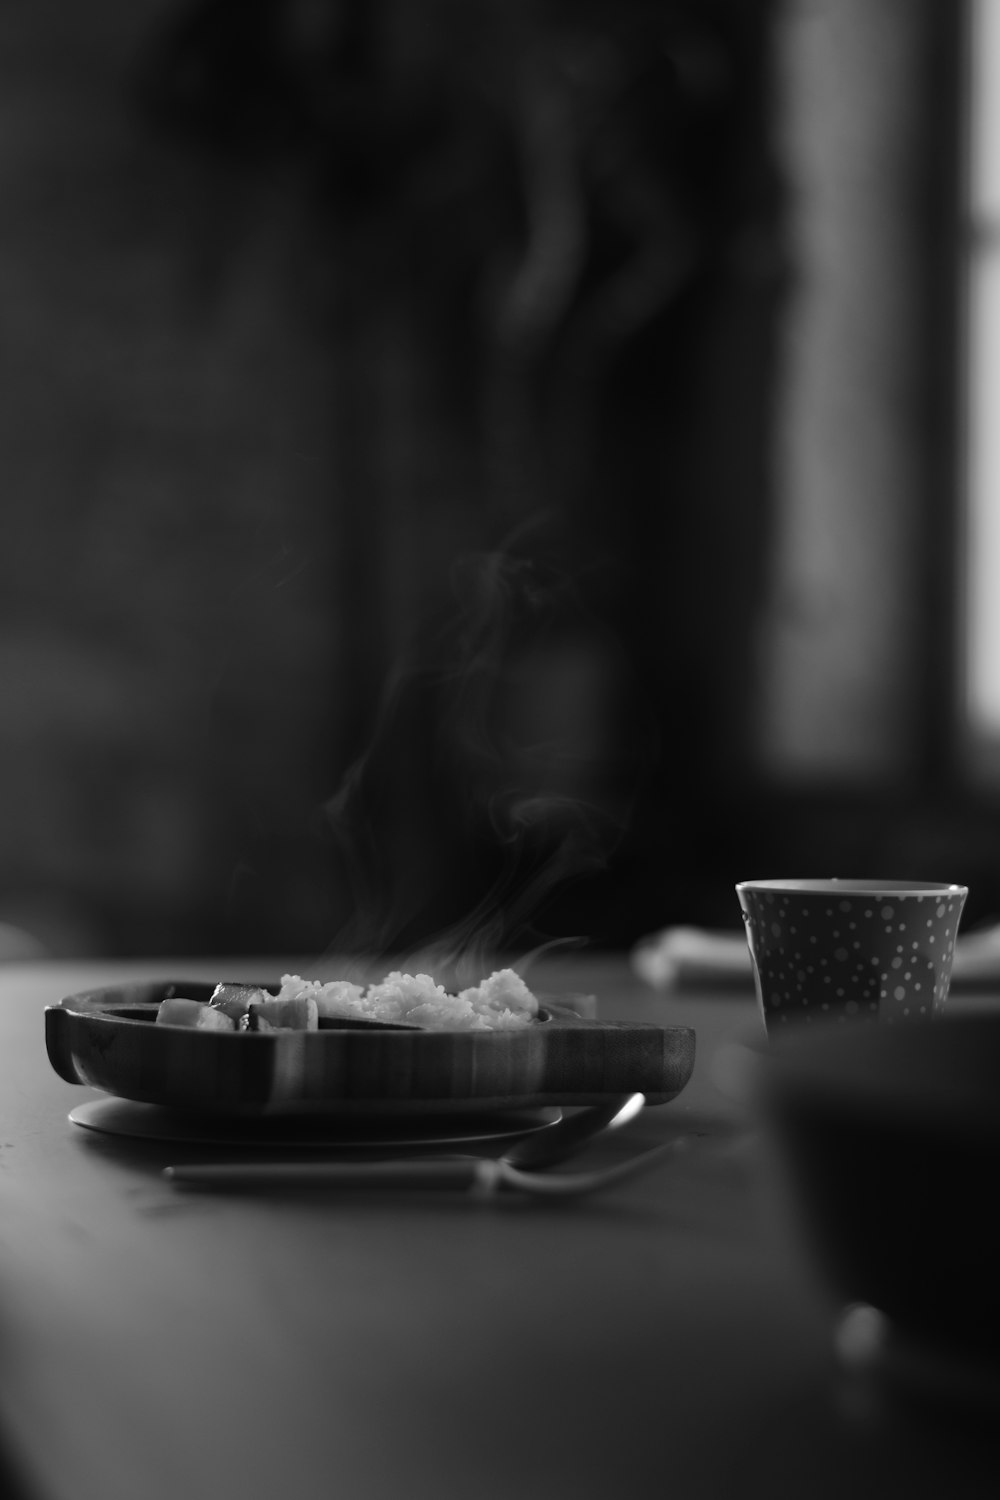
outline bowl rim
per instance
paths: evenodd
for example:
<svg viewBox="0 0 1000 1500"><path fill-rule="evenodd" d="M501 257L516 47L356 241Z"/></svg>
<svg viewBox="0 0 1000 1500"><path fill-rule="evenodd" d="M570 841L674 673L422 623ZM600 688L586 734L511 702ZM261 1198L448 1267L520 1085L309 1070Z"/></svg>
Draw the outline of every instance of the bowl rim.
<svg viewBox="0 0 1000 1500"><path fill-rule="evenodd" d="M76 1018L103 1024L145 1028L156 1027L158 1034L165 1031L189 1033L203 1037L265 1038L294 1033L306 1037L336 1033L435 1035L511 1035L526 1031L528 1027L506 1028L489 1028L423 1027L393 1022L381 1022L350 1017L320 1017L316 1029L278 1028L266 1031L231 1029L207 1030L170 1022L159 1022L156 1017L161 1001L124 1001L86 1006L73 1003L79 997L69 996L45 1008L65 1011ZM574 1023L583 1020L566 1008L549 1002L540 1005L532 1025L547 1025L555 1022Z"/></svg>

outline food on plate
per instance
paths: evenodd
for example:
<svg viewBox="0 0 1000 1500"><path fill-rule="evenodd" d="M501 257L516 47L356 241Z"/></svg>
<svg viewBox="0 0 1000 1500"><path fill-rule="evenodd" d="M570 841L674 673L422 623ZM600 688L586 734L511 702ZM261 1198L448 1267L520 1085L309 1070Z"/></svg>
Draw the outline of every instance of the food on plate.
<svg viewBox="0 0 1000 1500"><path fill-rule="evenodd" d="M391 971L380 982L365 986L344 980L309 980L293 974L284 974L277 997L260 987L220 982L207 1003L175 996L161 1002L156 1020L160 1023L220 1030L261 1031L318 1029L321 1019L384 1023L434 1030L512 1030L531 1025L538 1015L538 1002L522 978L512 969L500 969L478 984L454 994L427 975Z"/></svg>
<svg viewBox="0 0 1000 1500"><path fill-rule="evenodd" d="M249 1012L251 1005L271 1002L273 997L262 987L236 983L219 983L207 1004L223 1012L237 1023Z"/></svg>
<svg viewBox="0 0 1000 1500"><path fill-rule="evenodd" d="M536 1018L539 1005L522 978L511 969L498 970L479 985L452 994L427 974L409 974L395 970L365 990L362 986L341 981L324 982L283 975L279 999L310 996L316 1000L319 1016L408 1025L431 1029L465 1029L486 1030L515 1029L529 1024Z"/></svg>
<svg viewBox="0 0 1000 1500"><path fill-rule="evenodd" d="M278 1030L316 1030L318 1026L318 1009L315 999L309 996L282 999L269 997L262 1003L251 1004L248 1011L248 1029L261 1031Z"/></svg>
<svg viewBox="0 0 1000 1500"><path fill-rule="evenodd" d="M156 1015L156 1023L185 1026L208 1030L235 1030L235 1022L221 1011L209 1005L192 999L180 997L170 997L161 1002Z"/></svg>

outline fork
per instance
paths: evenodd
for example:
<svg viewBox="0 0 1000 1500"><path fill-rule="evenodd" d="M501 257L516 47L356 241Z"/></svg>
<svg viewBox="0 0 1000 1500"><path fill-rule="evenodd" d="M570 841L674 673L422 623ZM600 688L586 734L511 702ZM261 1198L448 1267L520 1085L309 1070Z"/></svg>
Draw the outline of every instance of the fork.
<svg viewBox="0 0 1000 1500"><path fill-rule="evenodd" d="M164 1175L177 1186L199 1188L291 1188L356 1190L372 1188L423 1189L462 1188L474 1198L489 1198L504 1189L549 1197L575 1197L593 1193L645 1172L686 1147L689 1138L682 1136L646 1150L622 1162L597 1170L567 1173L527 1171L510 1164L505 1158L491 1159L363 1163L283 1163L192 1164L165 1168Z"/></svg>
<svg viewBox="0 0 1000 1500"><path fill-rule="evenodd" d="M193 1188L310 1188L317 1189L411 1188L464 1189L474 1197L488 1197L505 1188L553 1196L571 1196L592 1192L653 1166L657 1160L677 1149L684 1138L655 1147L627 1161L592 1172L553 1174L538 1169L565 1160L597 1137L614 1130L634 1118L644 1106L644 1095L633 1094L569 1117L539 1133L518 1142L498 1159L469 1157L394 1160L368 1163L316 1162L195 1163L165 1168L164 1175L175 1186Z"/></svg>

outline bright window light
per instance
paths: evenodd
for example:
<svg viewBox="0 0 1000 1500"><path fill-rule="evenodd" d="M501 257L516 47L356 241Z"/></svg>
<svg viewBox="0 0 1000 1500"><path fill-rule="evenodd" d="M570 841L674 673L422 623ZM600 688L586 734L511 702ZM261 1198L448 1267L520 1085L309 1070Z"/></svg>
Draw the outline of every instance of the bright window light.
<svg viewBox="0 0 1000 1500"><path fill-rule="evenodd" d="M967 707L973 737L1000 742L1000 3L996 0L971 0L970 73L971 101L969 173L970 257L968 270L967 385L968 446L965 569L965 620Z"/></svg>

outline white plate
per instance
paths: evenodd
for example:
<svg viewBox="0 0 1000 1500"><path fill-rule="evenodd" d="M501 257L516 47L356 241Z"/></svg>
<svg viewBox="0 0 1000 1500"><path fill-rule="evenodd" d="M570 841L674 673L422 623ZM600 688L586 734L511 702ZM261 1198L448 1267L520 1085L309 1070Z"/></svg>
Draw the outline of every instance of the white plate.
<svg viewBox="0 0 1000 1500"><path fill-rule="evenodd" d="M475 1145L513 1140L549 1127L561 1118L560 1108L549 1107L473 1115L393 1117L287 1117L217 1118L170 1111L160 1106L111 1097L89 1101L74 1108L67 1117L72 1124L94 1132L127 1138L218 1147L272 1147L297 1150L376 1149L404 1150Z"/></svg>

